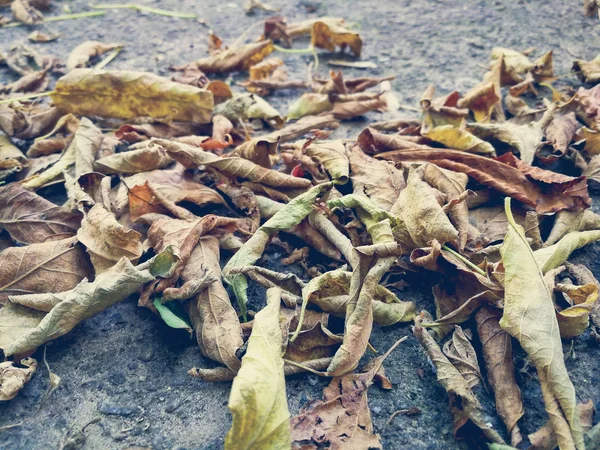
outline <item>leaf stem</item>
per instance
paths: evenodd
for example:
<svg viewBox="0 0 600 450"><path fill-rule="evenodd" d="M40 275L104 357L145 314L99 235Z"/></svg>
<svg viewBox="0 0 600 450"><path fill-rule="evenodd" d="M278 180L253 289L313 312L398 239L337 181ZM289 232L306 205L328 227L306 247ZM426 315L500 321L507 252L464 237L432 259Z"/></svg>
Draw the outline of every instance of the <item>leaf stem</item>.
<svg viewBox="0 0 600 450"><path fill-rule="evenodd" d="M41 23L51 22L67 20L90 17L101 16L105 15L105 11L90 11L92 12L87 12L61 15L48 17L46 17ZM20 26L26 24L22 22L13 22L8 24L1 27L0 28L7 28Z"/></svg>
<svg viewBox="0 0 600 450"><path fill-rule="evenodd" d="M138 4L132 3L130 4L101 4L89 5L95 9L131 9L143 12L146 12L169 17L181 18L196 19L198 15L189 13L182 13L160 9Z"/></svg>
<svg viewBox="0 0 600 450"><path fill-rule="evenodd" d="M50 92L45 92L32 94L14 98L5 99L0 101L0 105L2 104L6 104L11 103L15 101L27 100L32 99L48 96L53 94L55 92L53 91L48 91Z"/></svg>
<svg viewBox="0 0 600 450"><path fill-rule="evenodd" d="M464 263L470 268L478 273L483 276L486 276L486 273L480 268L466 258L450 248L448 246L444 244L441 248L447 251L459 259Z"/></svg>
<svg viewBox="0 0 600 450"><path fill-rule="evenodd" d="M289 53L302 54L312 53L315 61L315 65L314 66L315 70L318 69L319 63L319 58L314 45L312 45L305 49L289 49L273 44L273 48L277 51L285 53Z"/></svg>
<svg viewBox="0 0 600 450"><path fill-rule="evenodd" d="M99 70L104 68L105 67L113 60L114 60L123 49L124 48L122 45L121 47L117 47L112 53L97 64L94 67L95 70Z"/></svg>

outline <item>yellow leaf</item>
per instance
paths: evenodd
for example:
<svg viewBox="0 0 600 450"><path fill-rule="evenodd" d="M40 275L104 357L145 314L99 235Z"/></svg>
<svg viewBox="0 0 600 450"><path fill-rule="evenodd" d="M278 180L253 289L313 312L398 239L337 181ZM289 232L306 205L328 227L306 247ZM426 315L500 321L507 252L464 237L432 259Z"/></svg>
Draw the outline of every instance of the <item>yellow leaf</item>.
<svg viewBox="0 0 600 450"><path fill-rule="evenodd" d="M495 156L495 149L490 143L486 142L467 131L463 129L456 128L451 125L442 125L432 129L425 134L426 137L434 141L441 143L451 149L461 150L469 153L484 154Z"/></svg>
<svg viewBox="0 0 600 450"><path fill-rule="evenodd" d="M335 51L335 47L339 46L343 48L349 47L353 54L360 58L362 46L362 41L358 33L356 33L342 26L324 22L325 21L318 21L313 24L311 32L311 42L313 46L325 49L331 52Z"/></svg>
<svg viewBox="0 0 600 450"><path fill-rule="evenodd" d="M205 123L210 122L213 108L213 94L208 91L195 87L174 82L150 73L130 71L108 71L88 69L75 69L59 79L51 96L54 103L62 112L83 115L128 119L139 117L150 117L154 119L168 119L186 122Z"/></svg>
<svg viewBox="0 0 600 450"><path fill-rule="evenodd" d="M264 449L281 450L291 448L290 427L290 415L288 409L285 385L282 343L282 334L279 322L281 288L272 288L267 291L267 306L256 314L246 353L242 360L242 365L232 385L228 406L233 416L232 426L225 439L225 450L260 450Z"/></svg>

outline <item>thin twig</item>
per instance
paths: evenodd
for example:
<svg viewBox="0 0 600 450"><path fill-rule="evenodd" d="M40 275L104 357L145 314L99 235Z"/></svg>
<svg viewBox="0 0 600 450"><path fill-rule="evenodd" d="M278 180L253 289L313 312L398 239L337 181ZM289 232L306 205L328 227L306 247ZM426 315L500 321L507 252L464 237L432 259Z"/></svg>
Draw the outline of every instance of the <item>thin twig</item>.
<svg viewBox="0 0 600 450"><path fill-rule="evenodd" d="M478 273L483 276L486 276L486 274L483 270L473 263L457 252L453 250L446 245L442 245L442 249L446 250L447 251L453 255L458 258L470 268Z"/></svg>
<svg viewBox="0 0 600 450"><path fill-rule="evenodd" d="M198 15L189 13L182 13L160 9L149 7L144 5L136 4L101 4L89 5L95 9L131 9L143 12L146 12L169 17L181 18L196 19Z"/></svg>
<svg viewBox="0 0 600 450"><path fill-rule="evenodd" d="M105 11L94 11L90 12L61 15L48 17L44 18L44 20L38 24L42 23L59 21L66 20L76 19L90 17L101 16L105 15ZM26 24L22 22L13 22L8 24L1 27L0 28L7 28L21 26Z"/></svg>
<svg viewBox="0 0 600 450"><path fill-rule="evenodd" d="M33 99L47 96L51 95L55 92L53 91L48 91L50 92L45 92L32 94L19 97L2 100L1 99L0 104L6 104L18 101Z"/></svg>

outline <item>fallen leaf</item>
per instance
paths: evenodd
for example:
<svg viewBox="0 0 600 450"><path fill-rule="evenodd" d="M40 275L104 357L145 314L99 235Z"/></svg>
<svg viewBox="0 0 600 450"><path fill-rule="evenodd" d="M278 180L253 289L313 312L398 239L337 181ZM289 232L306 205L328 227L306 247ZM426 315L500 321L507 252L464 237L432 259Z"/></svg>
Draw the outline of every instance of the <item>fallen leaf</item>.
<svg viewBox="0 0 600 450"><path fill-rule="evenodd" d="M13 399L18 393L30 380L37 369L37 361L32 358L23 358L18 364L26 367L17 367L13 361L7 361L0 363L0 401L5 401Z"/></svg>
<svg viewBox="0 0 600 450"><path fill-rule="evenodd" d="M512 353L512 343L510 335L502 329L499 322L502 316L502 311L490 306L482 306L475 315L478 336L482 346L482 351L486 367L488 381L494 393L496 404L496 408L510 435L511 445L516 446L521 442L522 438L518 424L519 420L524 414L521 392L515 378L515 370Z"/></svg>
<svg viewBox="0 0 600 450"><path fill-rule="evenodd" d="M561 211L556 214L554 224L543 246L553 245L570 232L577 231L585 231L600 230L600 217L589 209L579 211Z"/></svg>
<svg viewBox="0 0 600 450"><path fill-rule="evenodd" d="M571 70L576 73L577 76L582 82L592 84L596 84L600 82L600 54L593 59L589 61L581 60L575 60Z"/></svg>
<svg viewBox="0 0 600 450"><path fill-rule="evenodd" d="M154 119L167 119L198 123L209 123L213 109L213 98L212 93L198 88L169 81L169 80L150 73L130 71L109 71L90 69L74 69L58 80L51 96L54 103L61 111L85 116L89 115L103 117L129 119L139 117L150 117Z"/></svg>
<svg viewBox="0 0 600 450"><path fill-rule="evenodd" d="M13 16L16 21L24 23L30 25L42 22L44 21L44 17L42 13L32 5L29 0L14 0L11 4L11 9Z"/></svg>
<svg viewBox="0 0 600 450"><path fill-rule="evenodd" d="M528 164L532 164L537 149L542 140L543 135L541 127L538 122L533 122L523 125L514 124L509 122L502 122L498 123L476 123L470 124L466 127L471 133L480 138L494 144L496 149L503 153L507 150L515 152L519 154L521 160Z"/></svg>
<svg viewBox="0 0 600 450"><path fill-rule="evenodd" d="M278 111L273 108L270 104L256 94L237 94L230 100L215 107L215 114L219 114L231 120L238 120L261 119L273 126L275 128L279 128L283 127L284 121Z"/></svg>
<svg viewBox="0 0 600 450"><path fill-rule="evenodd" d="M495 149L491 144L482 140L465 130L453 127L452 125L442 125L434 128L425 133L425 136L433 141L439 142L449 148L463 151L471 153L486 154L486 155L495 156Z"/></svg>
<svg viewBox="0 0 600 450"><path fill-rule="evenodd" d="M564 294L569 298L573 306L568 307L557 312L557 317L561 338L566 339L572 339L578 337L586 330L589 325L589 318L591 313L596 307L599 289L596 284L591 283L581 286L576 286L565 284L556 284L555 290Z"/></svg>
<svg viewBox="0 0 600 450"><path fill-rule="evenodd" d="M0 105L0 129L9 136L21 139L33 139L39 136L50 127L52 127L61 116L60 110L53 107L49 108L36 106L28 108L18 107L12 107L4 105Z"/></svg>
<svg viewBox="0 0 600 450"><path fill-rule="evenodd" d="M456 103L458 108L467 108L472 111L476 122L487 122L495 117L501 121L504 120L504 114L502 108L502 96L500 88L502 84L503 74L503 70L507 64L507 60L505 55L500 55L497 59L490 64L490 70L484 74L483 80ZM492 59L495 55L495 48L492 52Z"/></svg>
<svg viewBox="0 0 600 450"><path fill-rule="evenodd" d="M259 42L246 44L235 48L230 48L210 57L198 60L193 63L200 70L207 74L216 73L222 73L247 70L252 66L260 62L274 50L273 44L271 40L264 40Z"/></svg>
<svg viewBox="0 0 600 450"><path fill-rule="evenodd" d="M528 354L537 369L545 404L560 445L566 448L584 448L583 435L576 408L575 390L565 366L559 329L550 292L542 276L541 264L528 245L522 228L515 223L510 210L510 199L506 199L506 212L510 226L501 250L504 273L505 303L503 316L500 322L501 327L519 341L522 347Z"/></svg>
<svg viewBox="0 0 600 450"><path fill-rule="evenodd" d="M482 375L480 370L476 352L471 343L460 326L455 325L455 329L451 339L446 342L443 347L443 352L449 360L461 374L471 389L478 385L482 379Z"/></svg>
<svg viewBox="0 0 600 450"><path fill-rule="evenodd" d="M55 240L60 240L76 234L81 222L81 214L77 212L72 212L62 207L55 205L37 194L26 189L20 184L12 183L5 186L0 187L0 227L6 230L16 242L27 244L40 243Z"/></svg>
<svg viewBox="0 0 600 450"><path fill-rule="evenodd" d="M33 350L44 343L57 338L69 332L80 322L93 316L128 297L156 276L165 274L156 272L153 263L154 259L135 267L124 256L110 269L96 276L94 281L90 282L85 279L71 290L57 293L48 293L13 295L0 311L0 347L7 356Z"/></svg>
<svg viewBox="0 0 600 450"><path fill-rule="evenodd" d="M492 159L457 151L448 150L426 151L404 151L400 150L376 155L377 158L406 162L415 161L427 161L446 169L464 173L479 182L535 208L538 213L556 212L565 209L582 209L588 207L589 203L585 179L565 176L549 171L532 167L520 162L510 154L505 154L502 158Z"/></svg>
<svg viewBox="0 0 600 450"><path fill-rule="evenodd" d="M107 44L97 41L86 41L77 46L69 55L66 62L67 71L71 71L77 68L81 68L86 67L90 60L112 50L122 47L122 44Z"/></svg>
<svg viewBox="0 0 600 450"><path fill-rule="evenodd" d="M444 355L436 342L418 322L413 329L414 334L425 350L429 358L435 366L438 381L444 388L447 392L449 397L450 409L454 418L454 423L453 428L455 436L460 436L461 430L469 421L478 428L479 428L487 440L497 443L505 443L497 432L486 423L481 406L479 402L471 390L467 382L460 373Z"/></svg>
<svg viewBox="0 0 600 450"><path fill-rule="evenodd" d="M536 261L542 272L544 274L551 270L560 266L568 259L572 252L584 246L600 239L600 230L593 230L591 231L573 231L567 234L559 240L556 244L539 249L533 253Z"/></svg>
<svg viewBox="0 0 600 450"><path fill-rule="evenodd" d="M44 32L39 30L35 30L29 34L28 37L29 40L34 42L41 43L50 42L56 40L63 34L59 33L49 32Z"/></svg>
<svg viewBox="0 0 600 450"><path fill-rule="evenodd" d="M300 97L291 105L288 107L287 120L298 119L308 116L315 115L331 110L333 106L329 99L329 96L325 94L313 93L305 93Z"/></svg>
<svg viewBox="0 0 600 450"><path fill-rule="evenodd" d="M358 33L356 33L340 25L325 21L319 20L313 23L311 30L311 44L315 47L324 49L332 53L338 45L343 50L348 47L355 56L360 57L362 48L362 41Z"/></svg>
<svg viewBox="0 0 600 450"><path fill-rule="evenodd" d="M0 255L0 305L5 303L10 295L51 292L52 293L72 289L83 279L90 276L93 272L82 246L77 244L74 238L59 240L18 247L10 247L4 250Z"/></svg>
<svg viewBox="0 0 600 450"><path fill-rule="evenodd" d="M288 409L285 385L281 330L279 324L279 316L281 291L277 287L267 290L267 306L256 314L251 335L249 339L246 353L242 359L242 365L232 385L228 406L233 416L232 426L225 439L225 450L262 448L283 449L290 447L290 417Z"/></svg>
<svg viewBox="0 0 600 450"><path fill-rule="evenodd" d="M99 172L105 174L116 174L120 173L127 174L132 174L160 169L164 168L173 163L173 159L166 154L161 148L154 146L144 144L141 148L137 148L124 152L118 153L96 160L93 165L94 169Z"/></svg>

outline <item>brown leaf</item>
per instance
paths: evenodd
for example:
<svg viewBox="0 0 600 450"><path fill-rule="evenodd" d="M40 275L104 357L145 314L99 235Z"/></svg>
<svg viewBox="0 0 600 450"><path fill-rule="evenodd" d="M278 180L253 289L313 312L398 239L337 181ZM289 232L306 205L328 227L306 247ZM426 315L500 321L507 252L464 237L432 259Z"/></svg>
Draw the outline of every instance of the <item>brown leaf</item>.
<svg viewBox="0 0 600 450"><path fill-rule="evenodd" d="M12 183L5 186L0 187L0 227L8 231L13 239L18 242L27 244L34 243L41 243L52 240L60 240L75 234L80 225L82 215L78 212L71 212L62 207L55 205L37 194L26 189L19 184Z"/></svg>
<svg viewBox="0 0 600 450"><path fill-rule="evenodd" d="M354 193L359 194L365 194L372 200L374 204L387 211L389 211L398 198L401 191L407 186L402 171L397 169L389 162L375 159L367 155L357 146L353 146L349 154L349 158L352 184Z"/></svg>
<svg viewBox="0 0 600 450"><path fill-rule="evenodd" d="M25 358L19 361L19 365L24 366L23 368L15 366L13 361L7 361L0 363L0 401L5 401L10 400L15 397L18 393L31 378L37 369L37 361L32 358Z"/></svg>
<svg viewBox="0 0 600 450"><path fill-rule="evenodd" d="M126 152L118 153L99 159L94 162L94 169L101 173L107 174L124 173L126 174L144 172L164 168L171 164L174 161L160 148L144 143Z"/></svg>
<svg viewBox="0 0 600 450"><path fill-rule="evenodd" d="M297 337L293 342L289 342L284 357L285 359L297 362L304 362L333 356L337 348L343 339L341 336L336 335L329 331L323 323L319 322L309 329L305 331L300 332Z"/></svg>
<svg viewBox="0 0 600 450"><path fill-rule="evenodd" d="M43 21L44 17L40 11L33 6L29 0L14 0L11 4L11 8L13 16L15 20L29 25L35 24Z"/></svg>
<svg viewBox="0 0 600 450"><path fill-rule="evenodd" d="M35 106L26 108L24 107L13 107L4 105L0 105L0 129L9 136L21 139L33 139L39 136L49 128L53 126L62 115L58 109L54 107L49 108L45 107Z"/></svg>
<svg viewBox="0 0 600 450"><path fill-rule="evenodd" d="M4 304L7 300L9 295L52 292L61 292L74 288L83 278L90 277L93 272L82 246L77 244L74 238L34 244L21 247L9 247L0 254L0 304Z"/></svg>
<svg viewBox="0 0 600 450"><path fill-rule="evenodd" d="M51 138L42 139L34 141L27 151L27 156L30 158L36 158L42 156L46 156L57 153L61 153L69 144L71 141L71 137L49 137Z"/></svg>
<svg viewBox="0 0 600 450"><path fill-rule="evenodd" d="M382 367L383 361L404 338L399 341L383 355L370 362L365 372L334 377L331 382L323 391L323 399L314 401L306 408L301 409L298 415L291 419L291 426L292 448L314 449L326 446L334 450L350 449L365 450L382 448L379 435L373 433L373 428L370 411L368 405L367 390Z"/></svg>
<svg viewBox="0 0 600 450"><path fill-rule="evenodd" d="M244 71L261 61L273 51L273 43L269 40L262 41L243 45L239 47L232 48L222 51L215 55L198 60L194 63L198 69L208 74L213 73L223 73L237 71Z"/></svg>
<svg viewBox="0 0 600 450"><path fill-rule="evenodd" d="M49 42L53 41L57 39L61 36L61 33L48 32L44 32L39 30L35 30L29 34L28 37L29 40L34 42L41 43Z"/></svg>
<svg viewBox="0 0 600 450"><path fill-rule="evenodd" d="M251 139L241 144L237 147L228 155L237 156L249 160L265 168L270 169L272 166L271 156L277 154L278 146L279 142L277 137L272 135L267 135Z"/></svg>
<svg viewBox="0 0 600 450"><path fill-rule="evenodd" d="M457 102L458 108L467 108L472 111L477 122L485 122L490 121L494 116L500 120L504 120L504 114L502 108L502 96L500 88L502 75L501 74L505 61L504 57L501 57L491 64L490 69L484 76L482 82L465 95L465 97Z"/></svg>
<svg viewBox="0 0 600 450"><path fill-rule="evenodd" d="M87 249L97 274L104 272L124 257L135 262L142 254L141 234L134 230L126 230L116 219L113 213L108 211L100 204L96 204L85 214L80 228L77 233L77 238Z"/></svg>
<svg viewBox="0 0 600 450"><path fill-rule="evenodd" d="M460 373L450 362L444 355L435 341L421 325L417 323L412 331L427 353L430 359L436 367L436 373L438 381L448 393L450 405L450 409L454 417L454 432L455 436L459 436L462 428L470 421L474 425L479 428L485 437L489 440L496 443L503 443L504 441L497 432L486 423L481 406L479 402Z"/></svg>
<svg viewBox="0 0 600 450"><path fill-rule="evenodd" d="M550 421L549 421L533 433L528 435L528 437L532 445L527 450L552 450L556 448L558 444L555 432ZM592 419L595 407L592 400L588 400L586 403L577 403L577 410L580 417L582 428L585 432L589 431L592 427L593 422Z"/></svg>
<svg viewBox="0 0 600 450"><path fill-rule="evenodd" d="M587 183L583 177L574 178L526 165L515 158L512 154L508 153L499 158L491 159L480 156L452 150L439 150L434 152L424 151L404 151L400 150L377 155L378 158L400 161L428 161L443 168L459 172L465 173L480 183L491 187L528 205L535 207L538 213L556 212L565 209L583 209L589 206L590 201L587 191Z"/></svg>
<svg viewBox="0 0 600 450"><path fill-rule="evenodd" d="M424 138L395 134L391 135L380 132L374 128L368 127L361 132L357 138L357 144L363 152L370 154L374 154L387 151L398 150L434 150L430 147L420 143Z"/></svg>
<svg viewBox="0 0 600 450"><path fill-rule="evenodd" d="M461 374L471 389L478 385L482 378L476 353L471 343L460 326L455 325L455 329L451 339L446 342L443 347L443 351L446 356Z"/></svg>
<svg viewBox="0 0 600 450"><path fill-rule="evenodd" d="M517 423L524 413L521 392L515 378L515 371L512 353L512 343L510 335L501 328L499 322L503 313L498 309L488 306L483 306L475 315L477 330L481 344L487 372L488 381L494 392L497 410L510 434L511 445L516 446L523 440Z"/></svg>
<svg viewBox="0 0 600 450"><path fill-rule="evenodd" d="M14 82L7 85L4 89L0 88L0 90L4 90L9 93L24 92L28 92L33 93L46 91L50 81L48 76L49 68L25 74Z"/></svg>
<svg viewBox="0 0 600 450"><path fill-rule="evenodd" d="M332 53L338 45L343 50L348 47L355 56L360 57L362 48L362 41L358 33L356 33L340 25L334 24L328 21L322 21L320 20L313 23L311 31L311 44L318 48L322 48Z"/></svg>
<svg viewBox="0 0 600 450"><path fill-rule="evenodd" d="M584 83L595 84L600 83L600 54L590 61L580 60L576 60L573 62L572 71L576 73L577 77Z"/></svg>
<svg viewBox="0 0 600 450"><path fill-rule="evenodd" d="M579 126L574 112L569 112L564 114L559 113L553 114L545 128L546 140L541 145L537 152L539 157L548 155L556 158L564 156Z"/></svg>
<svg viewBox="0 0 600 450"><path fill-rule="evenodd" d="M114 49L122 47L122 44L107 44L97 41L86 41L77 46L69 55L66 62L66 66L68 71L78 68L86 67L90 60Z"/></svg>

